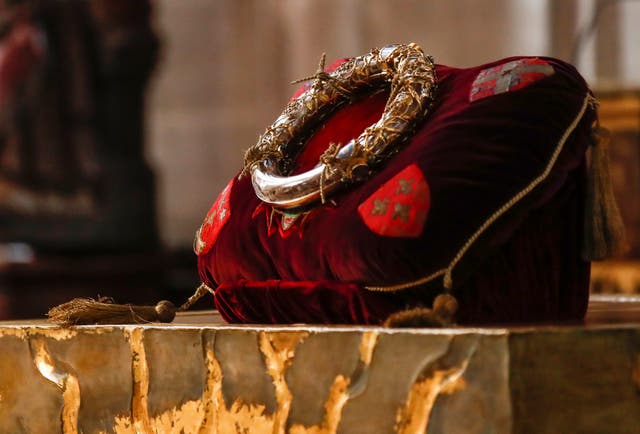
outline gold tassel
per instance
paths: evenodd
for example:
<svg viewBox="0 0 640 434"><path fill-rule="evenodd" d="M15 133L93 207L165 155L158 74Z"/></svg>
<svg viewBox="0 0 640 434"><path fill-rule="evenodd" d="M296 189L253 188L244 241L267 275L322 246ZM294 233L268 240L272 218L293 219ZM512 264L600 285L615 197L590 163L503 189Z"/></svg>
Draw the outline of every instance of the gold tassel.
<svg viewBox="0 0 640 434"><path fill-rule="evenodd" d="M432 309L421 307L413 308L393 313L384 321L383 326L388 327L400 327L404 328L413 327L448 327L454 325L454 318L458 308L458 303L455 297L446 293L437 296L434 301Z"/></svg>
<svg viewBox="0 0 640 434"><path fill-rule="evenodd" d="M626 242L624 225L614 195L610 171L608 146L610 139L610 132L596 124L593 130L593 139L590 154L590 166L588 172L588 178L587 195L585 203L584 224L584 233L582 251L582 258L588 261L600 260L624 253L628 246Z"/></svg>
<svg viewBox="0 0 640 434"><path fill-rule="evenodd" d="M97 300L86 298L77 298L50 309L47 314L49 321L62 326L97 324L137 324L155 322L171 323L179 311L184 311L190 308L196 301L209 292L215 292L205 284L201 284L193 295L178 309L169 301L165 300L161 301L154 306L139 306L128 304L115 304L110 298L102 297Z"/></svg>
<svg viewBox="0 0 640 434"><path fill-rule="evenodd" d="M155 306L139 306L108 303L86 298L77 298L53 308L47 314L50 321L65 326L91 324L130 324L154 322L171 322L175 316L176 310L175 306L169 301L161 301Z"/></svg>

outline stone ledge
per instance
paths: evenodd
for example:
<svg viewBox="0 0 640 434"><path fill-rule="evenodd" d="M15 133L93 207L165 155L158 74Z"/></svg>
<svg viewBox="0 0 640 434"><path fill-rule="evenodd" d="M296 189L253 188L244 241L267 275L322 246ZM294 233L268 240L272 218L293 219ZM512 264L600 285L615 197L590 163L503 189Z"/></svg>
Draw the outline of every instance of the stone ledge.
<svg viewBox="0 0 640 434"><path fill-rule="evenodd" d="M85 326L67 330L35 323L0 323L0 432L67 433L213 432L224 433L488 433L632 433L640 424L640 315L634 315L635 323L599 323L595 318L587 325L492 328L419 329L387 329L374 327L306 326L261 327L220 325L216 316L208 317L185 315L178 321L195 324L128 326ZM604 299L592 303L591 315L606 308L638 313L626 305Z"/></svg>

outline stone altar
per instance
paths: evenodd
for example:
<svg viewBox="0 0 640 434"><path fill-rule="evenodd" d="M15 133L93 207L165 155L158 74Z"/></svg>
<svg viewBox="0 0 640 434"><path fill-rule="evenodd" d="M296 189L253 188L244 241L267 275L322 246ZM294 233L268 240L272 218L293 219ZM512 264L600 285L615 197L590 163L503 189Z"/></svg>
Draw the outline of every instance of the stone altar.
<svg viewBox="0 0 640 434"><path fill-rule="evenodd" d="M0 433L166 433L416 433L633 433L640 427L640 298L599 297L593 298L585 324L479 328L427 329L388 329L376 327L304 326L269 327L224 325L214 313L182 314L173 325L91 326L63 329L42 322L0 322Z"/></svg>

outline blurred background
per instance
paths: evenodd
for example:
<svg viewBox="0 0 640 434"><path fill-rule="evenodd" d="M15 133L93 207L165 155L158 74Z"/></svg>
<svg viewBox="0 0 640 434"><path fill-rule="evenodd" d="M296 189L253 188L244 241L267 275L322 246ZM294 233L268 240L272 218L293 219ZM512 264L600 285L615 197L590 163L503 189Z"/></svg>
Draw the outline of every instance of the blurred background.
<svg viewBox="0 0 640 434"><path fill-rule="evenodd" d="M199 283L191 245L195 232L218 193L241 166L243 153L279 114L293 90L290 81L312 74L323 51L329 60L357 55L390 43L417 42L440 63L460 67L471 66L514 55L554 56L575 64L601 99L601 122L612 131L612 172L631 247L625 257L593 266L593 292L640 293L640 196L640 25L640 0L195 0L0 0L0 319L42 316L48 308L76 296L113 295L119 302L154 302L163 297L182 302Z"/></svg>

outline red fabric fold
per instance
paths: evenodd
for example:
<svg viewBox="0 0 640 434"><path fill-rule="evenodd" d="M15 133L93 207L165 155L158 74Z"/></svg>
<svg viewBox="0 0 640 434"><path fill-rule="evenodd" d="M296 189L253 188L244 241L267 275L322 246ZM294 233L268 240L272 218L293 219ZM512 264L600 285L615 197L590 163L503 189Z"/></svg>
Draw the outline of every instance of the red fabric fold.
<svg viewBox="0 0 640 434"><path fill-rule="evenodd" d="M359 284L325 281L312 282L308 281L283 281L279 280L259 281L240 280L235 282L225 282L216 289L215 302L216 307L225 320L231 323L247 323L282 324L303 323L334 324L379 324L392 312L404 308L401 298L385 293L375 293L365 290Z"/></svg>
<svg viewBox="0 0 640 434"><path fill-rule="evenodd" d="M588 298L590 263L580 259L580 241L582 234L581 218L583 206L584 167L580 167L551 202L529 215L511 238L487 258L478 261L464 285L453 291L461 306L456 320L461 324L474 325L508 323L526 323L546 321L577 321L585 316ZM370 291L358 284L330 281L240 281L222 283L216 291L215 304L225 320L232 323L275 324L309 323L332 324L381 324L390 314L408 307L422 306L429 307L439 290L436 284L391 293Z"/></svg>

